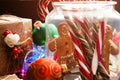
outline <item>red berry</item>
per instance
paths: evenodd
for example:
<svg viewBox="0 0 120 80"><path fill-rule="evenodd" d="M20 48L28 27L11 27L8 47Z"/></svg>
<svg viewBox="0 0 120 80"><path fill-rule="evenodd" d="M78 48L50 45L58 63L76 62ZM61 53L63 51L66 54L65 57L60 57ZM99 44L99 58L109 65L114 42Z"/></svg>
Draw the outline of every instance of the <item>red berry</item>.
<svg viewBox="0 0 120 80"><path fill-rule="evenodd" d="M9 30L5 30L6 31L2 34L6 37L8 34L12 34L13 33Z"/></svg>
<svg viewBox="0 0 120 80"><path fill-rule="evenodd" d="M15 48L17 47L13 48L12 53L14 57L15 60L18 56L23 50L20 48Z"/></svg>
<svg viewBox="0 0 120 80"><path fill-rule="evenodd" d="M14 55L18 54L22 52L22 49L21 48L17 48L15 47L12 51L12 52Z"/></svg>

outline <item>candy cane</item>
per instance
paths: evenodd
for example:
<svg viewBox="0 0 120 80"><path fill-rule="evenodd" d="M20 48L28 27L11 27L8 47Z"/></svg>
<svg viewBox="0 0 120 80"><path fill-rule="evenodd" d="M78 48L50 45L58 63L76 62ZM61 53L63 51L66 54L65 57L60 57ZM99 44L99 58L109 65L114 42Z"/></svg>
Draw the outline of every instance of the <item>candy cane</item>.
<svg viewBox="0 0 120 80"><path fill-rule="evenodd" d="M90 80L91 79L91 75L89 70L88 67L87 62L81 50L82 46L81 48L81 44L80 44L78 39L72 30L78 30L76 29L75 28L74 24L71 26L70 24L73 24L69 21L66 22L69 24L69 28L69 29L72 40L75 48L75 55L77 56L80 68L79 66L80 72L80 73L86 80ZM73 29L73 27L74 27L74 28ZM72 29L71 30L71 28L72 28ZM76 31L76 33L77 33L77 32Z"/></svg>
<svg viewBox="0 0 120 80"><path fill-rule="evenodd" d="M93 28L92 29L93 29L93 34L95 36L94 39L93 38L94 41L96 46L95 46L96 51L94 53L92 61L93 63L92 66L94 68L93 70L93 72L95 74L97 70L97 73L99 72L103 80L109 80L109 76L106 70L105 70L105 68L104 68L103 64L101 64L100 60L101 61L100 52L102 52L100 51L101 50L101 46L102 46L102 41L104 37L104 27L106 26L104 25L105 23L104 23L104 20L102 20L98 25L97 24L96 22L93 22ZM94 65L94 61L96 60L96 58L99 58L97 59L98 63L96 65ZM97 67L97 69L96 68L94 68L96 66ZM96 65L98 65L98 66L96 66ZM98 27L98 26L100 26ZM96 55L98 55L96 56ZM103 33L102 33L103 32ZM102 33L102 34L101 34Z"/></svg>
<svg viewBox="0 0 120 80"><path fill-rule="evenodd" d="M65 0L38 0L37 9L37 11L38 15L43 22L45 21L45 19L49 12L48 7L49 4L54 2L60 2ZM51 4L51 5L52 5L53 4ZM52 7L53 9L53 6Z"/></svg>
<svg viewBox="0 0 120 80"><path fill-rule="evenodd" d="M76 36L73 35L73 33L71 33L71 38L72 36L74 46L75 48L75 53L79 60L78 61L80 65L79 69L80 69L81 74L85 77L86 80L90 80L91 79L90 72L88 69L86 60L85 59L84 54L83 56L81 49L80 51L79 44L78 45L77 41L74 41L78 39L74 37ZM74 38L75 39L73 39L73 38Z"/></svg>
<svg viewBox="0 0 120 80"><path fill-rule="evenodd" d="M50 0L39 0L37 8L37 11L38 15L42 21L45 21L45 18L49 12L48 10L48 6L50 2Z"/></svg>
<svg viewBox="0 0 120 80"><path fill-rule="evenodd" d="M75 16L73 17L75 22L77 22L80 26L86 33L90 39L91 40L92 40L92 36L90 34L89 30L85 25L78 17Z"/></svg>
<svg viewBox="0 0 120 80"><path fill-rule="evenodd" d="M86 57L90 60L88 60L89 63L92 62L91 65L92 63L91 68L93 69L91 69L93 74L96 75L96 76L93 76L94 79L96 77L97 79L97 75L95 74L99 72L100 73L102 74L101 75L103 78L104 79L108 78L108 73L107 75L106 71L102 65L103 64L100 65L99 61L100 63L100 49L101 51L100 47L101 49L100 45L102 45L102 39L99 37L104 37L104 33L101 35L101 32L104 32L104 22L102 19L102 22L101 22L99 27L101 28L98 28L98 24L94 23L93 24L93 33L92 31L93 36L90 35L89 27L90 28L88 25L90 25L90 24L87 19L87 22L85 17L84 23L78 19L79 18L74 17L74 21L75 19L78 25L79 24L81 29L83 32L90 40L89 42L93 41L92 42L91 44L90 42L90 46L93 42L94 45L92 45L93 50L94 48L93 54L88 54L90 55ZM83 40L83 43L81 43L87 46L89 44L85 43L86 41L82 39L80 40ZM83 47L86 51L87 53L87 49L84 47ZM88 53L91 53L89 51L88 49ZM98 69L100 71L97 72ZM101 72L102 70L104 72ZM85 22L86 20L86 24ZM94 63L95 62L97 63Z"/></svg>

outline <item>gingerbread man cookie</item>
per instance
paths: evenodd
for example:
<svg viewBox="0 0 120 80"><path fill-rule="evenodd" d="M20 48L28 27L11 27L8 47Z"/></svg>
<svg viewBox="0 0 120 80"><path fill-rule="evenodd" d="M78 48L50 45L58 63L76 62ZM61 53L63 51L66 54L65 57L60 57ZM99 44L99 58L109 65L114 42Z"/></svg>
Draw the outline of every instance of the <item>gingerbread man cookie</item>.
<svg viewBox="0 0 120 80"><path fill-rule="evenodd" d="M102 49L102 62L104 66L108 73L110 73L109 67L110 63L109 59L110 57L110 52L113 56L114 55L118 54L118 48L116 44L111 40L112 36L112 27L109 25L107 25L105 30L106 30L103 42Z"/></svg>
<svg viewBox="0 0 120 80"><path fill-rule="evenodd" d="M54 59L60 64L66 64L68 68L74 68L76 65L76 61L74 55L74 48L71 37L70 38L70 34L68 28L68 24L64 22L62 24L61 22L58 26L59 37L54 39L55 40L50 41L48 45L49 49L54 52Z"/></svg>

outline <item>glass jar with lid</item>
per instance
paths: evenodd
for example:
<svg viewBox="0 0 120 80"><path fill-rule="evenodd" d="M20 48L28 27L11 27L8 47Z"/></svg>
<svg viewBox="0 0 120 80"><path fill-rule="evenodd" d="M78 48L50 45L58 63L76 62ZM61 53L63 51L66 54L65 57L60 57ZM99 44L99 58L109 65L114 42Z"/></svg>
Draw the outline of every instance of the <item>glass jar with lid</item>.
<svg viewBox="0 0 120 80"><path fill-rule="evenodd" d="M75 79L77 78L81 80L90 80L94 79L99 80L97 79L103 80L103 79L107 80L115 75L114 78L118 78L118 74L117 70L118 68L118 64L114 63L111 58L111 54L119 63L118 57L119 53L119 44L120 20L120 14L114 9L114 5L117 3L114 1L77 1L69 2L71 1L67 1L63 2L53 2L54 8L49 15L46 17L46 21L45 22L47 27L46 28L46 39L47 56L52 59L56 60L61 66L66 66L68 73L62 76L64 80L72 78L75 76L74 80ZM52 32L49 28L48 24L52 24L56 26L54 29L57 30L58 34L53 34L54 36L55 37L51 36ZM115 70L112 66L116 66Z"/></svg>

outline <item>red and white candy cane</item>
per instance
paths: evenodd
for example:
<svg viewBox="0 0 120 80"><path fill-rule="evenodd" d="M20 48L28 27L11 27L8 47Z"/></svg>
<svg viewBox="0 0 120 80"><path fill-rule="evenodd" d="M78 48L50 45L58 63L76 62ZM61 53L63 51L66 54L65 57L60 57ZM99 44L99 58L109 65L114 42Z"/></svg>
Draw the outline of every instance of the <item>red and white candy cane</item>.
<svg viewBox="0 0 120 80"><path fill-rule="evenodd" d="M60 2L64 0L38 0L37 8L37 12L40 19L44 22L46 17L49 12L49 7L48 6L53 4L50 3L56 2ZM54 6L51 6L51 10L53 7Z"/></svg>
<svg viewBox="0 0 120 80"><path fill-rule="evenodd" d="M79 64L80 68L79 66L80 72L80 73L86 80L90 80L91 79L91 75L89 70L88 67L87 62L81 50L82 48L78 40L78 39L73 31L72 32L73 29L76 30L74 24L71 24L73 23L67 20L67 24L68 23L70 27L69 28L70 34L75 48L75 55L77 56ZM73 27L74 25L74 29ZM72 28L72 29L71 30L71 28Z"/></svg>
<svg viewBox="0 0 120 80"><path fill-rule="evenodd" d="M45 18L49 12L48 10L48 6L51 0L39 0L37 6L38 4L37 9L37 11L38 15L42 21L45 21Z"/></svg>

